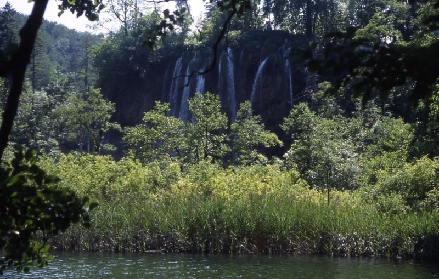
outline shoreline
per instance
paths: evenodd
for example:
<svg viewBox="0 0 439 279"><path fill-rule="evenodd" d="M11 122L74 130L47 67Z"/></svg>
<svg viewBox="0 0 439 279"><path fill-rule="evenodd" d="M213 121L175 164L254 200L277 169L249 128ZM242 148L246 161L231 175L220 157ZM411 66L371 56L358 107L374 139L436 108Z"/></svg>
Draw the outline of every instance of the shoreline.
<svg viewBox="0 0 439 279"><path fill-rule="evenodd" d="M355 235L331 235L327 233L319 236L314 239L292 241L287 238L278 238L276 242L274 237L262 244L255 241L243 240L233 244L221 242L225 239L209 239L201 237L192 240L186 239L177 233L171 233L149 236L139 231L136 235L107 234L103 233L99 234L90 232L79 235L65 234L57 236L50 241L51 251L55 253L66 252L110 253L123 254L172 254L176 253L191 254L278 255L303 255L326 256L344 258L367 258L409 260L419 260L429 262L437 262L439 256L434 250L439 244L439 235L429 236L409 237L405 240L397 236L378 236L362 237ZM223 243L221 246L215 246L211 244Z"/></svg>

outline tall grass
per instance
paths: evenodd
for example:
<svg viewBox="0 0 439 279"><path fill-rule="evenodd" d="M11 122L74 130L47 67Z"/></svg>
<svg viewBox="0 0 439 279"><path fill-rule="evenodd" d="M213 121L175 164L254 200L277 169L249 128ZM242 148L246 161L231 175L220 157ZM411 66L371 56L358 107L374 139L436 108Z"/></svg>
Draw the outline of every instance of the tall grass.
<svg viewBox="0 0 439 279"><path fill-rule="evenodd" d="M295 171L284 171L275 166L258 166L239 168L222 169L209 164L194 166L186 173L182 173L172 166L172 176L164 173L166 169L144 166L129 160L109 164L96 164L96 158L82 159L71 157L62 164L45 161L46 168L60 175L64 184L99 201L100 205L93 213L93 225L91 230L85 231L79 227L74 227L53 241L54 247L61 249L74 249L98 251L133 252L161 251L166 252L254 253L314 253L339 256L374 256L437 259L439 244L439 214L428 212L411 212L397 213L383 212L374 204L366 203L359 193L352 191L331 191L329 206L327 200L327 194L308 188ZM86 172L87 163L92 160L100 169ZM80 173L82 179L79 183L74 172ZM59 170L67 165L69 170ZM122 174L126 179L119 179Z"/></svg>

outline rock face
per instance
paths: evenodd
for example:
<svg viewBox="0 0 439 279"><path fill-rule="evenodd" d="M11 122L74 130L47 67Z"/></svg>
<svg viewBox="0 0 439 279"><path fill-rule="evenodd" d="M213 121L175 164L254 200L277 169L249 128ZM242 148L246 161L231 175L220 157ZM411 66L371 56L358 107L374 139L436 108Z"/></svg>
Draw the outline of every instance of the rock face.
<svg viewBox="0 0 439 279"><path fill-rule="evenodd" d="M124 125L134 125L140 122L144 112L152 108L156 100L170 103L171 107L170 114L189 122L191 118L188 108L188 99L194 96L195 92L219 94L223 109L233 123L240 103L250 99L255 113L261 115L264 123L273 131L279 131L278 126L287 115L293 106L296 94L302 91L304 86L304 74L302 69L298 66L291 65L289 58L289 49L301 40L286 33L277 31L266 32L253 34L222 47L218 51L215 67L204 75L197 74L207 68L212 57L212 51L207 47L199 47L174 49L165 54L157 61L153 62L148 73L139 81L134 84L130 84L130 89L124 88L124 92L112 92L106 96L116 104L115 120Z"/></svg>

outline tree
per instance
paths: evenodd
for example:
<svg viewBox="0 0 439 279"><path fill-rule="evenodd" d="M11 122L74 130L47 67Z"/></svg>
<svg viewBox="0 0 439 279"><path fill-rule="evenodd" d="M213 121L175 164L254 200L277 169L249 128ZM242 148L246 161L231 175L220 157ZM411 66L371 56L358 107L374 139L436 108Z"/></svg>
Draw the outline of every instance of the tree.
<svg viewBox="0 0 439 279"><path fill-rule="evenodd" d="M250 101L246 101L240 105L235 122L231 124L231 133L230 138L232 153L232 158L234 162L238 164L249 165L259 161L263 158L262 154L258 152L258 148L267 148L277 146L282 146L283 144L278 138L276 134L266 130L260 116L253 115Z"/></svg>
<svg viewBox="0 0 439 279"><path fill-rule="evenodd" d="M118 104L122 103L128 96L124 94L118 94L121 92L127 92L127 94L134 94L139 91L138 89L150 72L152 67L150 62L156 61L160 58L159 54L142 45L145 37L143 33L143 28L147 28L154 25L155 19L154 15L145 16L137 20L142 23L130 30L128 37L122 32L109 34L100 44L93 49L92 55L94 55L93 64L95 71L98 74L97 87L102 89L104 96ZM124 108L117 107L118 112Z"/></svg>
<svg viewBox="0 0 439 279"><path fill-rule="evenodd" d="M360 171L358 177L359 184L364 186L376 184L380 175L384 172L391 174L404 167L409 158L410 146L413 142L414 137L412 125L403 122L402 118L396 118L387 116L378 115L369 125L365 125L361 134L360 142L357 142L357 146L361 146L362 148L359 158ZM364 112L357 116L357 118L363 118Z"/></svg>
<svg viewBox="0 0 439 279"><path fill-rule="evenodd" d="M37 150L41 153L48 154L55 154L59 152L59 143L57 139L56 120L52 113L54 98L44 91L37 91L33 92L29 89L26 89L21 98L19 110L15 119L14 126L11 135L11 141L28 147Z"/></svg>
<svg viewBox="0 0 439 279"><path fill-rule="evenodd" d="M144 162L160 159L163 157L175 157L186 163L197 163L201 161L217 161L221 162L229 152L229 148L227 143L227 126L228 120L226 114L221 111L221 103L218 96L210 93L202 94L197 92L194 97L188 100L189 104L189 110L192 118L186 123L175 117L171 116L167 116L169 109L169 104L162 104L157 102L154 108L150 111L146 112L143 119L145 123L129 128L125 129L124 139L131 148L130 153Z"/></svg>
<svg viewBox="0 0 439 279"><path fill-rule="evenodd" d="M8 1L0 12L0 61L10 59L16 46L17 39L15 34L17 30L15 21L14 19L16 12L12 7ZM1 93L1 102L2 108L6 101L5 97L7 94L7 90L10 84L10 80L5 78L4 84L1 88L0 95Z"/></svg>
<svg viewBox="0 0 439 279"><path fill-rule="evenodd" d="M128 154L131 155L145 163L161 159L163 157L181 157L187 147L185 143L184 130L184 123L182 120L172 116L167 116L170 104L166 103L164 104L156 101L155 107L150 111L146 112L143 118L144 124L140 124L133 127L125 128L123 140L128 144L129 149Z"/></svg>
<svg viewBox="0 0 439 279"><path fill-rule="evenodd" d="M53 114L58 120L64 135L64 140L75 142L80 150L85 150L88 152L100 153L105 146L103 140L105 133L111 129L120 129L119 125L110 121L112 114L115 110L114 104L104 99L99 89L92 88L83 94L71 94L67 97L66 101L55 108Z"/></svg>
<svg viewBox="0 0 439 279"><path fill-rule="evenodd" d="M358 155L353 145L349 133L347 120L341 117L326 118L317 115L309 109L308 105L304 103L300 103L295 106L288 117L284 118L284 122L281 126L284 131L292 137L293 143L285 155L285 161L286 167L299 170L302 176L308 183L314 187L319 188L333 187L341 189L352 189L356 187L354 178L358 170L357 160Z"/></svg>
<svg viewBox="0 0 439 279"><path fill-rule="evenodd" d="M429 99L424 101L420 103L419 107L419 111L422 112L422 119L420 116L419 119L423 121L418 121L414 123L415 131L416 138L414 146L417 149L411 151L415 151L415 156L420 156L427 155L431 157L439 156L439 147L438 143L439 135L439 96L436 90L436 94L433 94ZM439 90L439 85L437 85L437 90ZM425 101L428 105L424 105Z"/></svg>
<svg viewBox="0 0 439 279"><path fill-rule="evenodd" d="M26 68L30 61L32 52L34 47L38 31L42 23L45 10L47 6L48 0L35 0L31 14L25 24L20 31L20 36L21 40L19 46L10 59L6 57L0 57L0 77L11 77L11 82L10 89L2 119L2 124L0 128L0 160L8 143L8 138L13 125L13 121L17 111L23 83L25 76ZM96 1L88 0L77 0L75 1L64 1L59 6L62 14L67 9L79 16L85 14L88 19L93 20L98 19L98 13L103 7L101 0Z"/></svg>
<svg viewBox="0 0 439 279"><path fill-rule="evenodd" d="M15 34L17 30L14 19L16 12L12 7L8 1L0 12L0 50L6 50L6 52L1 54L6 56L11 55L12 48L16 42L16 38Z"/></svg>
<svg viewBox="0 0 439 279"><path fill-rule="evenodd" d="M137 0L109 0L107 5L110 12L112 14L112 18L116 18L120 23L126 37L130 28L135 22L139 15L138 2Z"/></svg>
<svg viewBox="0 0 439 279"><path fill-rule="evenodd" d="M188 101L189 103L189 109L192 115L192 122L187 123L187 127L188 153L189 161L194 162L199 162L205 160L212 160L213 162L221 160L227 152L226 137L227 124L228 120L226 114L221 111L221 103L218 96L207 92L206 94L196 93L194 97Z"/></svg>
<svg viewBox="0 0 439 279"><path fill-rule="evenodd" d="M403 2L391 0L351 0L347 1L346 18L346 23L348 27L363 28L367 25L374 16L392 17L396 18L399 22L391 21L387 21L387 24L393 24L400 32L407 31L409 32L412 27L410 23L413 19L411 14L407 12L410 7L407 2Z"/></svg>
<svg viewBox="0 0 439 279"><path fill-rule="evenodd" d="M0 248L6 250L6 255L2 260L2 271L8 266L14 266L18 270L26 270L26 266L37 261L41 267L47 263L46 256L48 249L46 242L48 237L55 235L66 229L73 223L83 222L86 226L90 221L86 207L87 199L80 199L71 191L51 186L56 182L56 178L49 176L35 164L36 160L36 151L25 151L18 148L15 153L15 157L9 164L1 163L0 172L0 202L1 206L0 227ZM10 89L3 114L0 130L0 160L2 160L17 111L21 94L27 66L30 62L38 31L41 25L48 0L35 0L34 6L28 19L20 31L20 43L10 56L0 55L0 77L10 78ZM97 19L96 11L101 3L98 1L84 0L64 1L60 6L63 11L68 8L79 15L85 14L91 20ZM42 232L42 243L36 237ZM92 203L90 210L96 205Z"/></svg>
<svg viewBox="0 0 439 279"><path fill-rule="evenodd" d="M156 15L155 20L156 21L160 18L158 15L157 8L154 1L137 0L104 0L103 3L105 6L103 13L107 14L108 16L99 21L98 24L112 33L116 33L118 31L108 28L114 28L119 29L124 36L129 36L134 31L140 27L143 28L147 28L147 26L142 26L144 23L144 16L151 13Z"/></svg>
<svg viewBox="0 0 439 279"><path fill-rule="evenodd" d="M47 0L41 0L36 2L36 3L27 23L22 29L20 34L22 39L17 51L14 54L10 60L1 56L0 65L0 77L7 77L11 76L12 81L10 90L5 109L3 113L2 124L0 130L0 160L3 156L3 154L8 142L8 138L12 128L14 118L17 111L26 69L27 65L30 61L31 54L35 43L37 32L42 22L43 15L47 4Z"/></svg>
<svg viewBox="0 0 439 279"><path fill-rule="evenodd" d="M40 90L45 85L49 83L50 79L50 75L51 69L47 54L45 47L45 43L42 35L37 35L37 37L32 54L31 58L30 71L30 78L32 85L32 91L34 94L36 90Z"/></svg>
<svg viewBox="0 0 439 279"><path fill-rule="evenodd" d="M373 42L384 43L388 43L405 44L401 31L396 28L397 26L396 22L398 20L395 14L388 12L389 8L386 12L379 12L375 13L369 21L367 25L362 28L357 30L356 33L355 38L360 38L367 39Z"/></svg>
<svg viewBox="0 0 439 279"><path fill-rule="evenodd" d="M311 70L317 72L320 76L333 80L333 87L329 92L334 93L343 88L347 89L363 97L363 104L377 97L384 99L388 97L394 89L404 86L410 89L408 95L412 101L416 102L428 99L434 91L439 72L435 64L439 51L439 44L435 38L434 32L439 28L438 3L433 0L421 3L413 2L411 8L398 3L388 2L392 5L382 7L381 11L373 14L367 24L358 26L349 27L345 33L338 32L327 34L327 39L320 49L324 49L321 56L317 57L313 55L316 45L301 54Z"/></svg>
<svg viewBox="0 0 439 279"><path fill-rule="evenodd" d="M79 198L72 190L58 187L58 177L49 175L36 165L36 152L16 147L13 159L8 163L2 162L0 169L0 247L6 254L0 258L0 276L8 267L20 271L27 271L29 267L36 264L41 267L47 264L49 246L47 242L49 238L65 230L72 224L81 223L87 227L90 226L89 210L93 209L98 204L92 203L87 209L88 198Z"/></svg>
<svg viewBox="0 0 439 279"><path fill-rule="evenodd" d="M323 1L319 0L315 1L309 0L271 0L263 2L265 16L269 18L269 22L275 26L279 26L283 29L288 29L295 33L304 34L306 37L311 38L318 34L323 34L324 32L335 31L337 26L336 21L339 11L338 2L333 0L329 1ZM271 22L271 16L273 16L273 20Z"/></svg>

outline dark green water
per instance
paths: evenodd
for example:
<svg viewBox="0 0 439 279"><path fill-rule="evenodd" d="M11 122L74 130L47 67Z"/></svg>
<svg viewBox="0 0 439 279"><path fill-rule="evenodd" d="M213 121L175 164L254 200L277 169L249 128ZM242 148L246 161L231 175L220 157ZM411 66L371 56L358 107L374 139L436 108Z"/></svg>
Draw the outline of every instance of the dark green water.
<svg viewBox="0 0 439 279"><path fill-rule="evenodd" d="M167 255L130 255L72 254L58 254L47 268L34 270L29 274L9 274L3 278L97 278L131 279L152 278L278 278L282 279L289 278L371 278L375 279L382 278L439 278L439 266L423 264L406 261L392 261L384 260L337 258L306 256L273 256L259 255L255 256L203 255L183 255L179 254Z"/></svg>

